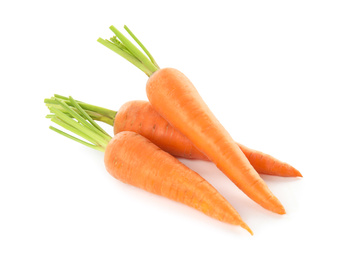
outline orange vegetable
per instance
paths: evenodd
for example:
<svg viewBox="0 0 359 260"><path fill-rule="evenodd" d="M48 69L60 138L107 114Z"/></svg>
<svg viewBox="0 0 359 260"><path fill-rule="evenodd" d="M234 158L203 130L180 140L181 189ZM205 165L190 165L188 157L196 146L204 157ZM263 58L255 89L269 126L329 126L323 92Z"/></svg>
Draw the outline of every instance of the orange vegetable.
<svg viewBox="0 0 359 260"><path fill-rule="evenodd" d="M227 223L241 226L252 233L248 226L242 220L239 215L235 210L223 197L217 190L199 175L177 160L176 158L165 152L144 137L136 133L128 131L124 131L117 134L110 142L105 152L105 163L107 171L116 178L124 182L156 194L187 205L196 209L214 218Z"/></svg>
<svg viewBox="0 0 359 260"><path fill-rule="evenodd" d="M182 134L170 124L161 116L156 112L148 101L135 100L125 103L117 112L115 111L81 102L79 103L93 119L104 122L114 127L114 134L124 131L132 131L140 134L148 139L163 150L174 156L190 159L210 160L206 156L199 151L191 142L191 141ZM300 172L290 165L262 152L249 148L241 144L237 143L240 148L256 171L261 174L265 174L270 175L286 177L302 177ZM70 104L67 97L58 95L54 95L58 98ZM54 105L53 99L46 99L45 103Z"/></svg>
<svg viewBox="0 0 359 260"><path fill-rule="evenodd" d="M278 199L274 196L265 183L254 169L238 146L229 134L215 117L203 100L193 85L187 77L176 69L168 68L157 70L149 79L146 88L149 100L155 110L177 129L182 133L226 175L235 184L249 197L265 208L279 214L285 214L284 208Z"/></svg>
<svg viewBox="0 0 359 260"><path fill-rule="evenodd" d="M67 112L65 113L50 104L49 109L53 114L47 116L54 122L74 133L87 140L89 142L84 141L66 133L54 127L50 127L52 130L92 148L105 152L104 160L107 171L114 177L125 183L138 187L147 191L170 199L185 204L202 212L209 216L224 222L235 225L239 225L252 234L250 228L246 225L237 212L221 194L211 185L199 175L195 172L139 134L129 131L124 131L117 134L112 138L100 127L96 124L86 112L70 97L70 101L77 109L79 113L71 109L65 102L55 99L58 105Z"/></svg>
<svg viewBox="0 0 359 260"><path fill-rule="evenodd" d="M208 158L195 147L192 142L170 124L154 110L150 103L146 101L129 101L120 108L117 113L115 119L112 123L114 126L114 133L116 134L122 131L133 131L138 133L147 138L162 149L175 156L191 159L209 160ZM301 177L300 172L293 167L267 154L249 148L241 144L237 143L237 144L249 161L250 163L258 173L272 175L287 177Z"/></svg>
<svg viewBox="0 0 359 260"><path fill-rule="evenodd" d="M148 57L136 47L120 32L115 27L111 26L110 28L118 38L111 38L111 41L106 41L101 38L97 40L104 45L122 56L143 71L149 78L146 87L147 96L154 109L172 125L184 135L229 178L249 197L263 207L276 213L281 214L285 214L285 210L281 203L272 193L264 182L257 173L241 150L229 134L215 117L203 100L193 85L187 77L176 69L170 68L160 69L146 48L139 41L127 27L125 27L132 37L141 47Z"/></svg>

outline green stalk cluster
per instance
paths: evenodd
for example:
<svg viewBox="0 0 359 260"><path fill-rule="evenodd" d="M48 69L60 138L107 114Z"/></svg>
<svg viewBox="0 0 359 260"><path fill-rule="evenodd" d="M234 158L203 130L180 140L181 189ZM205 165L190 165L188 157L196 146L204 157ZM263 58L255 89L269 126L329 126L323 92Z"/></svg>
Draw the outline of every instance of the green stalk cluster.
<svg viewBox="0 0 359 260"><path fill-rule="evenodd" d="M45 117L52 119L50 120L67 130L84 139L83 140L51 126L50 129L62 135L89 147L97 150L104 151L111 138L94 120L103 122L113 126L116 113L115 111L92 105L76 100L71 97L66 97L59 95L54 95L54 97L44 100L51 113ZM100 38L97 41L120 55L145 73L149 77L156 71L160 69L158 65L151 54L127 26L123 27L142 50L138 48L125 36L113 26L109 28L116 35L107 40Z"/></svg>
<svg viewBox="0 0 359 260"><path fill-rule="evenodd" d="M78 105L94 120L98 121L103 122L111 126L113 126L115 117L117 112L112 110L97 106L86 103L76 100L75 100ZM78 108L74 107L69 98L61 95L55 94L54 97L53 97L49 99L45 99L45 104L49 107L54 107L60 110L64 113L71 117L71 114L68 114L66 109L64 109L60 104L59 106L58 101L61 101L71 107L71 109L79 113Z"/></svg>
<svg viewBox="0 0 359 260"><path fill-rule="evenodd" d="M52 119L50 120L67 130L84 139L84 140L78 138L72 135L58 129L50 125L50 129L62 135L80 143L91 148L105 152L108 142L113 138L105 132L92 118L81 106L78 102L71 97L67 98L61 96L57 97L56 96L50 99L45 99L45 103L46 103L51 113L45 117ZM66 104L70 103L71 105Z"/></svg>
<svg viewBox="0 0 359 260"><path fill-rule="evenodd" d="M158 65L151 54L139 40L125 24L124 28L132 38L140 47L142 51L136 47L133 43L118 30L114 26L110 26L110 30L116 35L112 37L111 36L110 40L105 40L99 37L98 41L105 46L118 54L130 62L145 73L149 78L156 70L160 69Z"/></svg>

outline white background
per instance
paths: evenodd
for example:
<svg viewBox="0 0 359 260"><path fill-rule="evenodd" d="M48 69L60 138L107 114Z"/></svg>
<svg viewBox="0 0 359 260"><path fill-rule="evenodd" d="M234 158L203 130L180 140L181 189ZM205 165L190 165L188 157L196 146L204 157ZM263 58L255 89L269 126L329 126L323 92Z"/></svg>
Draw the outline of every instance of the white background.
<svg viewBox="0 0 359 260"><path fill-rule="evenodd" d="M322 259L330 256L337 259L358 259L358 181L359 129L358 125L359 47L359 6L357 1L79 1L34 1L2 1L0 5L1 125L0 226L0 259L265 259ZM301 171L305 178L295 179L262 176L288 212L283 216L272 214L253 203L209 162L181 160L211 182L238 211L255 234L251 237L245 230L216 221L190 208L121 183L110 176L104 168L102 154L67 139L49 130L50 121L45 118L47 110L42 100L57 93L116 110L126 101L145 98L146 75L117 55L96 42L98 37L109 38L112 34L108 27L113 24L121 30L124 24L128 25L152 53L161 67L175 67L189 77L217 117L236 140L250 147L270 154L293 165Z"/></svg>

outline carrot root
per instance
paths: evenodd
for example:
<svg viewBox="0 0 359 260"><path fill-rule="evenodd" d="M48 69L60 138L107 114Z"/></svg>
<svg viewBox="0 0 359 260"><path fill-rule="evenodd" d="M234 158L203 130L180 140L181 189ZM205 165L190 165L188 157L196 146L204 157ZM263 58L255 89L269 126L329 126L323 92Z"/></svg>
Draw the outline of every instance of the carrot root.
<svg viewBox="0 0 359 260"><path fill-rule="evenodd" d="M265 183L260 177L233 139L216 118L205 103L194 86L186 76L178 70L171 68L166 68L155 71L148 80L146 86L147 96L153 108L173 126L177 129L185 136L204 154L240 189L250 198L263 207L278 214L285 214L284 207L280 202L273 194Z"/></svg>
<svg viewBox="0 0 359 260"><path fill-rule="evenodd" d="M144 137L134 132L124 131L115 135L108 145L105 152L105 163L107 171L114 177L125 183L138 187L147 191L187 205L196 209L204 213L209 216L229 224L238 225L242 227L252 234L250 228L246 225L237 212L224 198L219 192L199 175L181 163L175 158L162 150Z"/></svg>
<svg viewBox="0 0 359 260"><path fill-rule="evenodd" d="M55 98L54 102L57 107L61 107L63 111L52 106L48 107L53 114L48 116L52 121L86 140L85 141L62 131L54 127L49 128L60 134L82 144L105 153L104 160L107 171L114 177L126 183L153 193L187 205L200 211L211 217L226 223L240 226L247 230L249 233L253 234L249 227L243 221L238 213L222 195L210 184L197 173L193 171L176 159L176 158L162 150L146 138L134 132L128 131L124 131L117 134L112 138L97 124L75 100L70 97L69 100L78 112L77 112L64 102Z"/></svg>

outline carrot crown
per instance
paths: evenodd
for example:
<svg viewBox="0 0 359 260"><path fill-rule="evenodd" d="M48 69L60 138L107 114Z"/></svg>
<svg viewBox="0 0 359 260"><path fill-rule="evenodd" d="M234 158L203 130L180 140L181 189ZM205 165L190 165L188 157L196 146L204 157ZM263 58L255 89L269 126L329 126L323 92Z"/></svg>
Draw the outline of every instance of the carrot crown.
<svg viewBox="0 0 359 260"><path fill-rule="evenodd" d="M105 132L79 104L78 102L71 97L67 98L59 96L63 98L54 97L50 99L45 99L45 103L46 103L51 113L45 117L52 119L50 120L67 130L84 139L84 140L78 138L72 135L58 129L50 125L50 129L62 135L80 143L87 146L100 151L104 152L108 144L112 137ZM71 106L67 104L69 102Z"/></svg>
<svg viewBox="0 0 359 260"><path fill-rule="evenodd" d="M125 24L124 28L132 38L140 47L142 51L136 47L133 43L118 30L114 26L110 26L110 30L116 35L112 37L111 36L110 40L105 40L101 38L96 40L108 48L120 55L127 60L144 72L147 76L151 76L154 72L160 69L153 57L143 44L139 40Z"/></svg>

